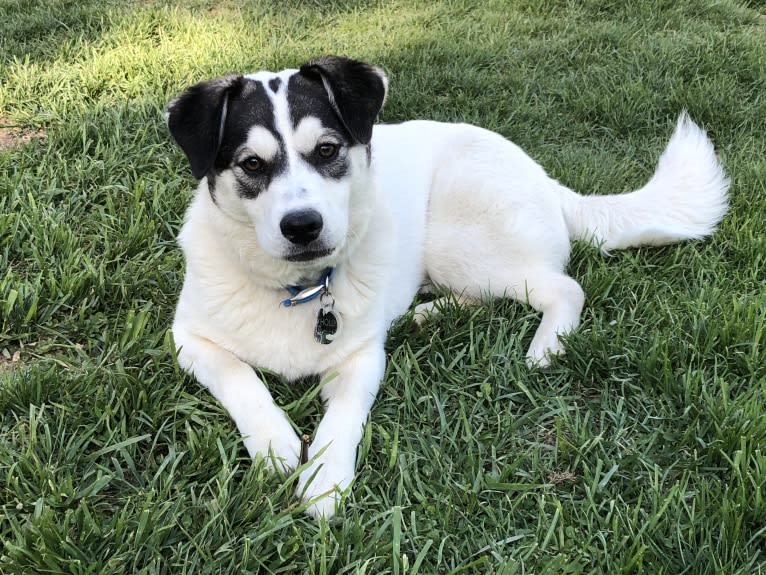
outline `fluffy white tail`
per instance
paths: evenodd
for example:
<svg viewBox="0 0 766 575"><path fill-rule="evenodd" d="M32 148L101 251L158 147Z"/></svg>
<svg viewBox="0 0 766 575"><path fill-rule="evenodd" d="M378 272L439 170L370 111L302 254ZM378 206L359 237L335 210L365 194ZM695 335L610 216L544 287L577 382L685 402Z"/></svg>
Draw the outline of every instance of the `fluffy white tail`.
<svg viewBox="0 0 766 575"><path fill-rule="evenodd" d="M659 245L704 237L712 233L727 211L729 181L718 162L712 145L705 132L690 119L686 112L682 112L670 141L659 160L655 173L645 186L631 193L602 196L581 196L569 190L565 191L564 212L571 238L585 240L599 246L605 253L611 250L644 245Z"/></svg>

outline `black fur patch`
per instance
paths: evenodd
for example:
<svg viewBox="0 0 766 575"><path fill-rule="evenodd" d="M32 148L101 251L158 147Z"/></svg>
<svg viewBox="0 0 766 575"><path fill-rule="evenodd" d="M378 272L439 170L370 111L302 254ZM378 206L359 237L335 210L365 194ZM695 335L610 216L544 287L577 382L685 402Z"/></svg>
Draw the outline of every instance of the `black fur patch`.
<svg viewBox="0 0 766 575"><path fill-rule="evenodd" d="M254 126L261 126L270 131L281 144L282 139L275 127L274 112L273 107L262 82L246 78L239 93L229 98L228 111L223 131L223 136L217 156L214 163L214 168L218 173L232 166L237 151L246 142L250 129Z"/></svg>
<svg viewBox="0 0 766 575"><path fill-rule="evenodd" d="M313 166L315 170L326 178L339 179L345 176L348 172L349 167L347 155L349 147L344 143L335 158L329 160L321 157L316 150L304 157L307 163Z"/></svg>
<svg viewBox="0 0 766 575"><path fill-rule="evenodd" d="M204 177L212 167L221 142L221 127L227 113L228 104L233 95L241 90L243 80L242 76L230 75L194 85L186 90L178 97L171 102L168 108L168 126L172 136L183 150L188 158L193 175L198 179Z"/></svg>
<svg viewBox="0 0 766 575"><path fill-rule="evenodd" d="M226 122L224 126L222 142L214 164L214 173L219 174L226 169L234 168L238 183L238 191L242 197L253 198L267 188L273 178L283 173L287 168L287 157L284 151L284 142L275 125L274 110L263 83L257 80L245 79L242 89L236 97L230 98ZM249 131L253 126L260 126L268 130L279 143L279 150L273 159L269 160L257 174L250 174L243 169L235 167L238 161L245 158L235 156L247 139Z"/></svg>
<svg viewBox="0 0 766 575"><path fill-rule="evenodd" d="M355 142L366 145L370 143L374 122L385 100L386 86L382 71L366 63L338 56L326 56L311 60L300 67L299 74L303 77L317 81L321 84L327 95L329 103Z"/></svg>
<svg viewBox="0 0 766 575"><path fill-rule="evenodd" d="M282 81L280 77L275 77L268 82L268 85L272 92L276 94Z"/></svg>
<svg viewBox="0 0 766 575"><path fill-rule="evenodd" d="M295 74L288 79L287 92L288 107L292 124L295 129L305 117L317 118L324 127L336 134L340 150L336 157L330 160L322 158L315 149L304 157L305 161L314 167L319 173L328 178L339 179L345 176L349 169L347 157L349 146L356 144L352 137L330 103L326 91L319 80L306 78L300 74Z"/></svg>
<svg viewBox="0 0 766 575"><path fill-rule="evenodd" d="M289 78L287 88L287 100L291 120L294 128L306 117L316 117L322 125L342 135L347 139L351 139L351 135L348 131L330 103L328 96L319 78L308 78L301 74L295 74Z"/></svg>
<svg viewBox="0 0 766 575"><path fill-rule="evenodd" d="M211 195L215 200L215 178L224 170L234 168L238 178L240 194L246 197L254 197L269 185L272 179L286 170L287 162L283 141L275 126L274 109L263 84L259 81L239 76L227 76L195 85L188 89L169 105L169 128L173 136L187 155L194 176L198 179L208 176L208 185ZM257 125L263 127L271 132L279 144L280 151L256 174L250 174L234 165L243 158L236 155L247 140L250 129Z"/></svg>

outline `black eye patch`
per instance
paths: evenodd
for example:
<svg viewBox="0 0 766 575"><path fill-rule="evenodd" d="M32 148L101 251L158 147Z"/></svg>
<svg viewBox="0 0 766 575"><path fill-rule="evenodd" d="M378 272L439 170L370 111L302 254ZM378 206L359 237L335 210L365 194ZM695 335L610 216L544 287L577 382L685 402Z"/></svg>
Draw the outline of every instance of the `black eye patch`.
<svg viewBox="0 0 766 575"><path fill-rule="evenodd" d="M348 172L349 167L348 158L348 153L349 149L346 143L324 143L320 142L310 153L303 156L305 160L309 164L324 177L334 179L339 179L345 176ZM322 146L331 146L334 148L332 154L328 154Z"/></svg>
<svg viewBox="0 0 766 575"><path fill-rule="evenodd" d="M287 155L280 151L271 160L264 160L254 155L246 156L235 165L234 172L237 183L237 191L240 196L247 199L253 199L266 190L273 180L287 170Z"/></svg>
<svg viewBox="0 0 766 575"><path fill-rule="evenodd" d="M249 133L252 127L259 126L269 131L277 141L283 153L285 143L276 128L274 116L274 107L262 82L251 79L246 79L241 91L237 96L230 99L226 121L223 130L223 136L214 167L218 173L231 167L235 162L235 156L247 141Z"/></svg>
<svg viewBox="0 0 766 575"><path fill-rule="evenodd" d="M287 156L284 150L285 143L276 128L274 113L274 107L263 83L257 80L246 78L241 91L229 101L227 117L223 129L223 136L220 148L214 164L214 175L218 175L225 170L233 169L237 180L237 190L240 196L246 198L254 198L267 188L273 179L287 170ZM259 126L269 131L278 144L278 151L269 161L259 158L261 166L258 170L248 170L243 163L254 155L238 156L248 139L249 131L255 126Z"/></svg>

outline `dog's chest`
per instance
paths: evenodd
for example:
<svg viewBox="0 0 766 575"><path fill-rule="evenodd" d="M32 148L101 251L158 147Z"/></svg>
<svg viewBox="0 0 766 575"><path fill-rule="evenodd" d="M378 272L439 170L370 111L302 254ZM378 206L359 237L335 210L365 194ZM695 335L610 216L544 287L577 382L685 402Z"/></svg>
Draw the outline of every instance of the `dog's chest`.
<svg viewBox="0 0 766 575"><path fill-rule="evenodd" d="M336 310L332 312L338 323L329 343L321 343L316 335L322 304L319 299L289 307L282 306L282 301L289 296L288 291L265 290L246 285L224 289L220 284L213 290L207 290L201 285L190 286L182 295L178 310L183 314L193 314L197 319L197 328L209 338L251 365L279 373L288 379L294 379L323 372L333 367L353 350L354 341L358 344L362 330L358 320L349 319ZM332 326L325 325L324 330L331 330Z"/></svg>

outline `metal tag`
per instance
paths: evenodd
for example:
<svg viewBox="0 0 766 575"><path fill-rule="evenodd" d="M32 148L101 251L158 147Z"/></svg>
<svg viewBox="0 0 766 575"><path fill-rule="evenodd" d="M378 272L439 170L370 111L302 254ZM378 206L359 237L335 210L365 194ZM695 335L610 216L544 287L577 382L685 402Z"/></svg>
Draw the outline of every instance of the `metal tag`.
<svg viewBox="0 0 766 575"><path fill-rule="evenodd" d="M329 344L333 342L339 334L340 326L339 316L332 310L332 307L326 307L322 306L319 310L315 327L314 334L315 341L322 344Z"/></svg>

